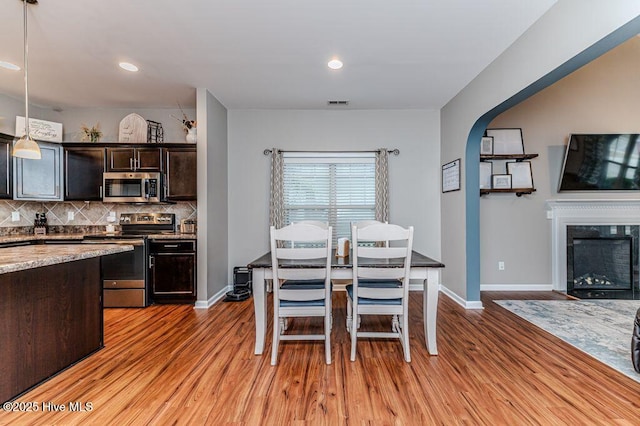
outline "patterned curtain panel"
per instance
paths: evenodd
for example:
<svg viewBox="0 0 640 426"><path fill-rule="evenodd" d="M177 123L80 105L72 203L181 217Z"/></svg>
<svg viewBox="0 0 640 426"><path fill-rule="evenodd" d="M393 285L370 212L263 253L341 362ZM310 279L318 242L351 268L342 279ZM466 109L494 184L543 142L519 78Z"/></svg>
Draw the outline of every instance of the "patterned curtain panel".
<svg viewBox="0 0 640 426"><path fill-rule="evenodd" d="M376 174L375 172L376 207L375 216L376 220L383 222L388 222L389 218L389 193L388 170L388 152L386 148L381 148L376 153Z"/></svg>
<svg viewBox="0 0 640 426"><path fill-rule="evenodd" d="M277 229L282 228L284 223L284 202L283 179L283 152L275 148L272 148L271 171L270 204L270 226L273 226Z"/></svg>

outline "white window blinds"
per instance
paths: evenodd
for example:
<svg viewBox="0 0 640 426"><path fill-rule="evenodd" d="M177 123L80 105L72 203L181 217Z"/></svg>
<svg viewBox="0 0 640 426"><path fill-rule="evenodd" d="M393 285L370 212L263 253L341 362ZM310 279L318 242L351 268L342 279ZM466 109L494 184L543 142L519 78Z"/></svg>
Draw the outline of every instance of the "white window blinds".
<svg viewBox="0 0 640 426"><path fill-rule="evenodd" d="M284 220L285 224L306 220L317 220L330 223L334 230L333 234L334 241L340 237L350 238L350 224L355 221L375 219L376 196L375 191L375 155L369 153L349 154L315 154L285 153L283 170Z"/></svg>

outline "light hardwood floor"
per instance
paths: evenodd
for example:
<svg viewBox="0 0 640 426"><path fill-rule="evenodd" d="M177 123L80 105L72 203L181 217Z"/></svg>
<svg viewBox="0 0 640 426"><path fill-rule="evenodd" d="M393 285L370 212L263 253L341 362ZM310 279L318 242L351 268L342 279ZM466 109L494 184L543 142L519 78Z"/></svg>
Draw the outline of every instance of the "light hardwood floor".
<svg viewBox="0 0 640 426"><path fill-rule="evenodd" d="M438 305L438 356L429 356L425 350L420 292L411 292L411 363L404 363L399 341L359 341L357 362L349 362L350 343L344 326L345 314L344 292L334 294L333 364L326 366L322 342L285 342L280 346L279 366L271 367L269 342L262 357L253 355L254 333L252 300L236 303L219 302L208 310L195 310L190 306L154 306L144 309L105 309L105 348L27 393L16 401L40 403L39 412L17 413L0 412L0 424L85 424L108 425L221 424L272 425L299 423L332 425L337 424L408 425L455 424L520 425L524 424L573 425L601 424L634 425L640 423L640 385L494 304L492 299L563 298L555 293L483 293L483 311L466 311L442 294ZM66 412L42 412L42 401L66 405ZM295 319L292 327L319 328L321 319L307 320ZM69 412L68 402L92 403L92 411Z"/></svg>

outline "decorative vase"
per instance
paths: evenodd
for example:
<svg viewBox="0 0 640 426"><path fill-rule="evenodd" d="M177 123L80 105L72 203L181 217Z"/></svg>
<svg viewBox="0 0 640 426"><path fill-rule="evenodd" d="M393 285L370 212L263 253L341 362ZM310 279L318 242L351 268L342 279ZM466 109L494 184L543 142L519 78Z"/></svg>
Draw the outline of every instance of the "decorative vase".
<svg viewBox="0 0 640 426"><path fill-rule="evenodd" d="M196 128L191 128L187 130L186 138L186 142L189 143L196 143L197 139L197 137Z"/></svg>

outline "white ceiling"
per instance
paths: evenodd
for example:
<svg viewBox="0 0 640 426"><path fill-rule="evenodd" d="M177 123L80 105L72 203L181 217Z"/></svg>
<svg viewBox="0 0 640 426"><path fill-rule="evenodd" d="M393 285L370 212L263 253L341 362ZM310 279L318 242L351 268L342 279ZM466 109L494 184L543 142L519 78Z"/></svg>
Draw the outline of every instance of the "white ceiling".
<svg viewBox="0 0 640 426"><path fill-rule="evenodd" d="M31 103L52 108L93 107L175 107L178 102L185 107L195 107L195 87L205 87L229 109L258 108L318 109L327 107L327 100L350 100L349 109L441 108L557 1L555 0L167 0L39 0L39 4L29 7L29 94ZM23 45L22 0L2 0L2 24L0 28L0 59L22 65ZM0 68L0 93L20 99L24 97L23 73ZM128 73L117 67L118 61L129 61L141 67L139 73ZM340 71L331 71L325 64L334 56L341 58L345 65Z"/></svg>

